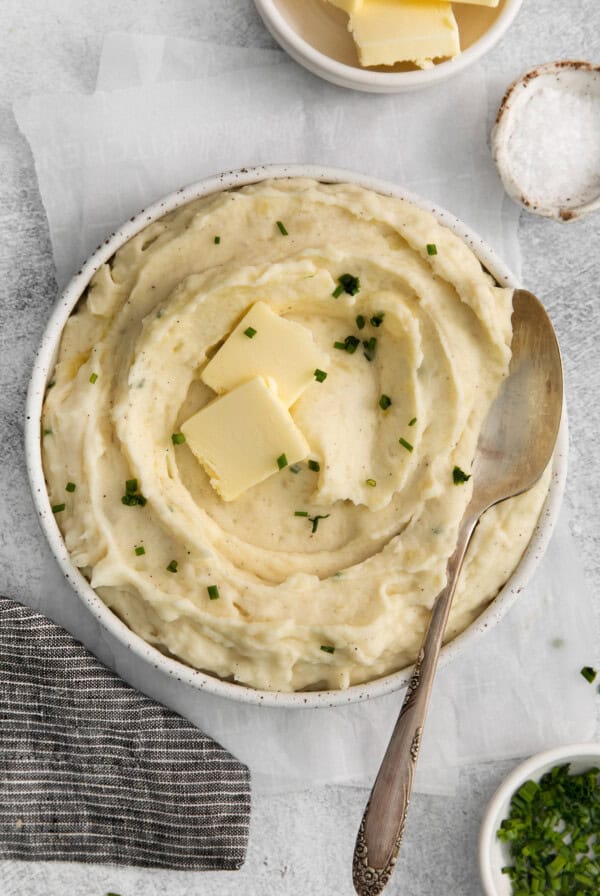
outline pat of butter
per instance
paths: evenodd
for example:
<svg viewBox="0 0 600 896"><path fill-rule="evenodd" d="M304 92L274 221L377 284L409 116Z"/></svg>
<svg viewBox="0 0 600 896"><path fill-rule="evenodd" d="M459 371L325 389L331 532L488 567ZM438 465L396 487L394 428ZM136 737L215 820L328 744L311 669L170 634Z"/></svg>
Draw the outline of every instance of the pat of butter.
<svg viewBox="0 0 600 896"><path fill-rule="evenodd" d="M181 427L188 446L209 475L211 484L225 501L232 501L248 489L278 472L284 463L292 464L304 459L309 453L309 446L288 411L275 392L263 378L256 377L215 400L187 420Z"/></svg>
<svg viewBox="0 0 600 896"><path fill-rule="evenodd" d="M250 309L203 371L200 378L216 392L222 393L256 376L272 378L276 381L278 394L282 402L288 407L294 403L309 384L314 381L314 373L317 368L323 369L327 362L327 356L316 346L311 332L305 327L295 322L286 320L272 311L268 305L259 301Z"/></svg>
<svg viewBox="0 0 600 896"><path fill-rule="evenodd" d="M382 65L392 65L397 62L410 61L422 68L431 67L433 58L454 57L460 53L459 32L450 2L440 2L433 0L368 0L350 17L349 26L357 45L360 61L363 66Z"/></svg>

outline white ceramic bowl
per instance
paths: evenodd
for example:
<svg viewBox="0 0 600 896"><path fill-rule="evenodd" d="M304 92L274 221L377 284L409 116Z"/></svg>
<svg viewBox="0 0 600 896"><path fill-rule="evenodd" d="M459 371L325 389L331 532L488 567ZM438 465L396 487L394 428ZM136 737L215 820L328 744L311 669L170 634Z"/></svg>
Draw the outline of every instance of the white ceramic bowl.
<svg viewBox="0 0 600 896"><path fill-rule="evenodd" d="M347 29L348 18L342 11L321 0L255 0L256 7L265 25L279 45L297 62L313 73L339 86L370 92L393 93L427 87L461 72L483 56L503 37L519 11L523 0L501 0L497 8L456 3L453 9L459 26L462 53L454 59L442 62L427 70L414 70L410 65L400 64L392 67L364 68L360 67L353 39Z"/></svg>
<svg viewBox="0 0 600 896"><path fill-rule="evenodd" d="M466 242L499 283L511 287L519 286L513 275L486 244L450 213L390 183L343 170L311 166L277 165L227 172L180 189L154 204L126 223L100 246L71 281L60 298L51 316L36 357L27 399L26 456L31 487L40 522L55 557L70 584L102 625L135 654L176 678L211 693L251 703L289 707L307 707L340 705L378 696L400 688L408 683L412 669L407 668L363 685L356 685L346 690L290 693L261 691L222 680L191 668L176 660L167 657L130 630L102 601L70 559L50 505L43 471L41 451L41 414L45 392L53 371L64 326L94 273L128 240L166 213L196 198L270 178L307 177L331 183L351 182L383 194L404 198L429 211ZM538 525L518 567L492 603L465 631L442 649L441 664L447 662L468 646L477 636L493 626L513 603L539 563L548 544L558 514L566 477L568 436L566 418L564 414L554 459L551 485Z"/></svg>
<svg viewBox="0 0 600 896"><path fill-rule="evenodd" d="M485 896L511 896L512 890L510 879L500 869L510 863L510 853L507 845L496 837L496 833L502 821L508 816L511 799L516 790L526 781L530 779L538 782L543 775L555 766L570 763L572 772L577 774L595 766L600 766L600 743L587 743L560 747L537 754L520 765L505 779L492 798L486 810L480 833L479 844L479 864L481 880Z"/></svg>

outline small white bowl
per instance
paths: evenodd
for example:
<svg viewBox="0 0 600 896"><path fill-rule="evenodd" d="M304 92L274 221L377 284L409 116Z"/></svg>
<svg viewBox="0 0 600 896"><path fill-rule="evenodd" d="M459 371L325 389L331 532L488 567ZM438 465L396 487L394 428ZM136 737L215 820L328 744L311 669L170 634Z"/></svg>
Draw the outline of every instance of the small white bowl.
<svg viewBox="0 0 600 896"><path fill-rule="evenodd" d="M41 447L41 413L46 390L54 368L64 326L96 271L124 244L147 226L169 212L197 198L271 178L302 177L333 183L349 182L380 193L405 199L435 215L438 220L463 239L499 284L515 288L519 286L517 279L483 240L447 211L389 182L335 168L298 165L271 165L223 173L178 190L143 211L122 226L97 249L71 281L59 299L51 316L35 359L27 400L25 432L26 461L35 506L50 547L66 578L91 612L109 632L135 654L176 679L206 692L248 703L296 708L342 705L382 695L404 687L412 675L412 666L373 681L341 690L294 692L262 691L220 679L195 669L167 656L137 635L106 606L71 560L50 505L43 469ZM561 504L567 472L568 437L566 412L563 417L553 461L551 485L535 531L515 571L485 611L460 635L443 647L439 662L443 665L465 649L476 637L492 628L513 604L540 562L551 537Z"/></svg>
<svg viewBox="0 0 600 896"><path fill-rule="evenodd" d="M510 878L500 870L511 862L508 845L497 838L496 833L501 823L508 815L512 797L522 784L531 779L538 782L543 775L557 765L570 764L572 772L576 774L595 766L600 766L600 743L586 743L559 747L535 755L517 767L504 781L495 793L487 807L479 836L479 866L481 880L485 896L511 896L512 890Z"/></svg>
<svg viewBox="0 0 600 896"><path fill-rule="evenodd" d="M265 25L279 45L296 61L314 74L339 86L368 92L393 93L427 87L463 71L490 50L503 36L514 20L522 4L522 0L500 0L499 6L494 8L458 3L453 6L459 28L462 53L454 59L441 62L426 70L415 70L413 66L401 63L394 66L364 68L360 66L354 42L347 28L348 18L345 13L322 0L255 0L256 7Z"/></svg>
<svg viewBox="0 0 600 896"><path fill-rule="evenodd" d="M572 221L600 208L600 66L580 61L563 60L539 66L529 71L510 86L503 98L492 134L492 152L505 189L510 197L530 212L564 222Z"/></svg>

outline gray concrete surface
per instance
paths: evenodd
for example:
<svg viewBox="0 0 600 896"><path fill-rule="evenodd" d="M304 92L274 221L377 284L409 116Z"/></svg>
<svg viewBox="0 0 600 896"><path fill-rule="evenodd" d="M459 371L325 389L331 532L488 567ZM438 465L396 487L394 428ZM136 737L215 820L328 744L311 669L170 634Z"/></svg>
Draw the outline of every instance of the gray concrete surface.
<svg viewBox="0 0 600 896"><path fill-rule="evenodd" d="M197 38L209 37L244 46L273 46L249 0L3 0L0 45L0 381L2 527L0 531L0 592L26 602L30 583L19 573L24 564L14 562L17 552L30 558L34 578L37 557L47 551L30 502L21 447L25 392L33 353L57 294L48 232L28 146L17 129L10 108L13 99L38 91L92 91L103 37L108 30L142 31ZM126 896L190 896L194 894L299 896L352 893L349 859L365 797L364 791L334 787L254 798L248 861L237 874L182 875L133 869L0 862L0 893L4 896L99 896L110 891ZM525 284L545 299L557 327L565 358L571 433L571 457L567 499L571 509L572 529L600 612L600 405L598 398L600 383L600 219L598 215L564 226L523 214L520 229ZM475 896L481 892L476 868L478 827L487 800L508 768L496 764L465 769L457 797L415 797L397 875L388 892L405 896ZM484 61L499 100L508 72L515 75L537 63L563 58L586 58L600 63L600 7L595 0L525 0L522 12L506 38Z"/></svg>

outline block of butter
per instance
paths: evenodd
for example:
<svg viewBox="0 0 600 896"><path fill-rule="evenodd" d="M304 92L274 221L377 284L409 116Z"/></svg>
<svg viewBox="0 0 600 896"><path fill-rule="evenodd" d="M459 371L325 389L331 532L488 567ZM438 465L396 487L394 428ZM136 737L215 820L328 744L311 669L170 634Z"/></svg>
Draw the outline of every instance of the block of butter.
<svg viewBox="0 0 600 896"><path fill-rule="evenodd" d="M261 377L255 377L215 400L188 419L181 427L188 446L209 475L211 485L226 502L234 500L251 487L266 479L286 466L302 460L309 454L309 447L303 435L294 422L288 410L269 383Z"/></svg>
<svg viewBox="0 0 600 896"><path fill-rule="evenodd" d="M435 58L451 58L460 54L459 32L450 2L435 0L366 0L350 17L349 26L357 46L360 62L362 66L391 65L402 61L411 62L422 68L430 68Z"/></svg>
<svg viewBox="0 0 600 896"><path fill-rule="evenodd" d="M268 305L260 301L252 306L202 372L201 377L206 384L217 392L222 393L256 376L271 378L276 381L279 398L288 407L293 404L308 385L314 381L314 373L317 368L323 369L327 362L327 357L315 343L311 332L300 324L284 319L270 309Z"/></svg>

